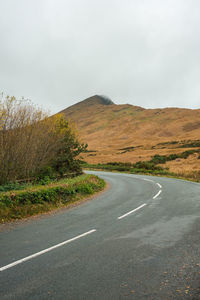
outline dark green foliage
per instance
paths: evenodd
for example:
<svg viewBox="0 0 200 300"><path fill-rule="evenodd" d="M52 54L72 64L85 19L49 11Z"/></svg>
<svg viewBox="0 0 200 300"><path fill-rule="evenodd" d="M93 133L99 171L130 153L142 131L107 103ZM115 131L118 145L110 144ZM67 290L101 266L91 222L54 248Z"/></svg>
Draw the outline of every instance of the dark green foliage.
<svg viewBox="0 0 200 300"><path fill-rule="evenodd" d="M169 141L171 142L165 142L159 143L156 145L172 145L180 143L177 141Z"/></svg>
<svg viewBox="0 0 200 300"><path fill-rule="evenodd" d="M93 175L82 175L72 179L66 179L56 182L50 184L45 186L34 186L28 187L24 190L13 190L9 192L0 192L0 222L6 220L19 218L37 213L43 211L47 211L53 207L57 207L59 205L64 205L72 201L77 200L86 195L90 195L94 193L103 189L106 183L101 179Z"/></svg>
<svg viewBox="0 0 200 300"><path fill-rule="evenodd" d="M64 132L60 147L57 152L51 166L54 171L62 177L66 174L69 173L74 173L77 175L81 174L82 172L80 161L75 158L81 153L86 151L88 145L87 144L79 143L78 139L69 126L69 124L65 119L61 119L60 122L59 127L59 131L63 131Z"/></svg>
<svg viewBox="0 0 200 300"><path fill-rule="evenodd" d="M183 140L181 141L174 141L158 143L157 145L152 146L152 149L159 148L161 147L159 146L162 146L161 149L165 148L169 148L171 147L167 147L165 146L176 145L176 148L195 148L200 147L200 140ZM173 146L172 148L174 148Z"/></svg>
<svg viewBox="0 0 200 300"><path fill-rule="evenodd" d="M0 192L5 192L13 190L22 190L29 186L31 186L31 184L29 183L21 183L17 182L15 183L8 183L4 185L0 185Z"/></svg>
<svg viewBox="0 0 200 300"><path fill-rule="evenodd" d="M178 158L186 159L189 155L196 153L200 153L200 149L196 149L194 150L188 150L183 152L179 154L171 154L167 156L158 154L154 155L150 161L140 161L134 164L129 163L131 162L126 163L120 162L109 162L106 164L87 164L86 162L82 162L82 167L85 168L98 169L114 171L126 172L137 173L151 174L158 175L170 175L174 176L175 174L168 172L168 168L164 168L160 166L157 165L160 164L164 164L168 161L170 161L174 160ZM200 159L200 154L198 158ZM175 140L174 143L176 143Z"/></svg>
<svg viewBox="0 0 200 300"><path fill-rule="evenodd" d="M66 197L74 195L77 193L85 194L89 194L93 193L98 186L97 183L90 182L90 180L85 180L83 181L81 180L71 185L65 184L59 184L59 182L54 185L47 186L41 187L40 186L33 188L25 190L19 191L15 191L4 193L0 193L0 203L6 203L7 206L30 204L30 203L35 204L37 203L57 201L57 200L66 201ZM101 184L103 183L98 179Z"/></svg>
<svg viewBox="0 0 200 300"><path fill-rule="evenodd" d="M150 163L151 162L155 164L162 164L166 162L167 160L167 156L162 156L158 154L154 155L155 156L151 159Z"/></svg>
<svg viewBox="0 0 200 300"><path fill-rule="evenodd" d="M128 163L113 162L109 162L111 163L103 164L94 164L82 163L82 167L84 168L101 169L109 170L113 171L111 170L122 171L129 171L132 165L130 163L126 164Z"/></svg>
<svg viewBox="0 0 200 300"><path fill-rule="evenodd" d="M180 145L180 148L187 148L196 147L200 147L200 140L195 140L197 141L189 141L185 143L182 145Z"/></svg>
<svg viewBox="0 0 200 300"><path fill-rule="evenodd" d="M129 171L132 166L132 164L130 163L114 162L109 162L103 166L111 170L124 171Z"/></svg>
<svg viewBox="0 0 200 300"><path fill-rule="evenodd" d="M108 162L107 165L119 166L123 166L130 167L133 165L129 162Z"/></svg>
<svg viewBox="0 0 200 300"><path fill-rule="evenodd" d="M90 184L91 185L82 184L80 185L76 188L76 192L84 194L91 194L93 193L94 185Z"/></svg>
<svg viewBox="0 0 200 300"><path fill-rule="evenodd" d="M190 155L196 153L200 153L200 150L188 150L184 152L179 155L180 158L184 158L185 159Z"/></svg>
<svg viewBox="0 0 200 300"><path fill-rule="evenodd" d="M37 175L36 180L37 181L41 182L42 180L50 182L49 181L49 179L56 179L56 175L54 169L50 166L46 166L44 167L38 171Z"/></svg>
<svg viewBox="0 0 200 300"><path fill-rule="evenodd" d="M141 161L134 164L118 162L110 162L106 164L90 164L84 163L82 166L83 168L100 169L111 171L127 172L136 173L161 174L169 174L169 172L165 169L159 166L157 166L153 163L148 161Z"/></svg>
<svg viewBox="0 0 200 300"><path fill-rule="evenodd" d="M156 166L156 164L152 162L146 161L140 161L138 162L133 165L135 167L133 168L140 169L151 170L155 170L159 171L164 169L163 168L159 166Z"/></svg>
<svg viewBox="0 0 200 300"><path fill-rule="evenodd" d="M163 169L159 170L141 169L143 168L140 169L134 168L129 171L132 171L130 172L134 174L136 173L143 174L162 175L175 175L172 173L168 172L168 171Z"/></svg>
<svg viewBox="0 0 200 300"><path fill-rule="evenodd" d="M198 150L188 150L183 152L179 154L171 154L167 156L157 154L153 156L153 158L149 161L155 164L163 164L167 162L167 161L171 161L177 159L177 158L181 158L185 159L188 158L189 155L196 153L200 153L200 152L199 148Z"/></svg>
<svg viewBox="0 0 200 300"><path fill-rule="evenodd" d="M169 154L171 155L167 156L167 160L169 161L174 160L180 157L179 156L178 154Z"/></svg>

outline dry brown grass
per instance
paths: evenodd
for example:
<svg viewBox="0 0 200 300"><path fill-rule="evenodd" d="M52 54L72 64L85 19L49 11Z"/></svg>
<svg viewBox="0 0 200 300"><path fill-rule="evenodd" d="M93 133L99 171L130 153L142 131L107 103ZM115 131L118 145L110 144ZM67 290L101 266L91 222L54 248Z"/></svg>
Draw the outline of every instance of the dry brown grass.
<svg viewBox="0 0 200 300"><path fill-rule="evenodd" d="M155 154L168 155L173 153L178 154L190 149L191 148L178 148L177 145L170 145L158 146L159 143L174 141L195 140L200 139L200 109L195 110L178 108L152 109L146 109L130 105L104 105L99 101L98 96L94 96L64 110L65 117L74 121L80 133L80 137L84 143L88 143L88 149L98 151L96 152L86 153L82 155L83 159L89 163L104 163L112 161L129 162L134 163L141 160L150 160ZM200 170L200 160L195 156L192 158L185 159L178 161L171 161L166 164L170 169L170 171L187 173ZM136 147L134 151L126 152L120 149L133 146ZM153 145L156 149L152 149Z"/></svg>
<svg viewBox="0 0 200 300"><path fill-rule="evenodd" d="M173 161L167 161L165 165L161 165L161 166L166 167L168 167L170 171L176 174L181 177L192 178L196 179L200 179L200 159L198 159L199 154L195 153L191 155L186 159L180 159L180 158Z"/></svg>
<svg viewBox="0 0 200 300"><path fill-rule="evenodd" d="M118 151L119 152L112 152L107 150L101 151L99 151L95 153L86 153L82 155L83 159L87 161L89 163L95 163L93 164L100 163L114 162L118 161L123 162L128 162L135 163L139 161L145 161L149 160L156 154L163 155L178 154L183 152L184 151L189 150L192 148L187 148L183 149L179 148L178 149L174 148L174 149L145 149L141 149L135 150L131 152L127 152L122 154Z"/></svg>

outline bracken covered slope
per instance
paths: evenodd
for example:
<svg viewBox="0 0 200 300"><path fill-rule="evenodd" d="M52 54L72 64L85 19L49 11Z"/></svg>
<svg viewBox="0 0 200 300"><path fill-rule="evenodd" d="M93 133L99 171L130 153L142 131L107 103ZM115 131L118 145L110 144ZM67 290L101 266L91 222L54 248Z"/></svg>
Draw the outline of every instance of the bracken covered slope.
<svg viewBox="0 0 200 300"><path fill-rule="evenodd" d="M65 115L67 119L73 120L76 124L82 139L89 144L89 148L100 149L113 147L121 148L143 144L153 144L161 142L176 140L192 140L200 138L200 109L195 110L189 109L175 108L153 109L144 109L144 108L127 104L125 105L117 105L113 103L108 104L103 102L103 98L99 96L93 96L70 107L62 111Z"/></svg>
<svg viewBox="0 0 200 300"><path fill-rule="evenodd" d="M62 111L67 119L71 119L76 125L82 141L88 143L88 148L91 152L85 154L84 159L90 162L127 161L133 162L144 159L149 159L156 153L163 154L176 153L183 152L183 148L191 149L190 144L194 147L194 142L200 142L200 109L195 110L179 108L149 109L144 108L127 104L123 105L117 105L107 98L96 95L78 103Z"/></svg>

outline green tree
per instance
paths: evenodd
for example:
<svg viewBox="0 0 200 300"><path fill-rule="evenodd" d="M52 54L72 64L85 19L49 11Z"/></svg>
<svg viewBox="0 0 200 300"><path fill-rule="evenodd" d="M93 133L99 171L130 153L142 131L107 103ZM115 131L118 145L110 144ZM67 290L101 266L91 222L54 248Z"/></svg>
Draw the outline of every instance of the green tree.
<svg viewBox="0 0 200 300"><path fill-rule="evenodd" d="M78 174L82 173L82 168L81 170L80 162L78 158L79 154L85 152L87 148L88 144L80 143L79 141L76 133L71 124L71 127L69 123L62 115L58 120L57 128L57 132L58 134L61 138L60 142L60 146L53 160L52 165L53 169L61 176L63 176L70 173Z"/></svg>

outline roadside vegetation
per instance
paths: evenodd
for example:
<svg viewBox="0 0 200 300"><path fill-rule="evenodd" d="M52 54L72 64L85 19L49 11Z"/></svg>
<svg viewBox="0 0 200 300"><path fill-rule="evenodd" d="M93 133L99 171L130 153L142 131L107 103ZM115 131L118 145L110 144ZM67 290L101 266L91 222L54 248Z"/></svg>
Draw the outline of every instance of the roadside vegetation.
<svg viewBox="0 0 200 300"><path fill-rule="evenodd" d="M76 131L70 123L60 114L52 116L35 106L29 101L23 99L18 101L15 97L6 96L0 100L0 222L13 219L25 217L43 211L47 211L51 208L66 204L72 200L79 199L103 188L104 185L102 181L93 176L83 175L81 164L78 158L79 154L86 151L87 145L79 142Z"/></svg>
<svg viewBox="0 0 200 300"><path fill-rule="evenodd" d="M76 158L80 153L85 151L87 145L79 143L75 130L64 118L61 114L50 116L39 108L34 106L31 102L24 100L19 101L12 97L5 97L0 103L0 184L4 184L10 182L40 179L48 177L53 178L61 177L66 174L73 173L76 175L81 173L80 163Z"/></svg>
<svg viewBox="0 0 200 300"><path fill-rule="evenodd" d="M200 182L200 171L193 171L189 173L180 172L182 173L175 172L171 172L167 166L165 166L166 163L175 160L183 159L187 159L191 155L196 153L198 155L197 160L200 160L200 149L191 149L193 150L188 150L178 154L163 155L155 154L150 160L146 161L139 161L135 163L125 162L109 162L104 164L100 163L96 164L89 164L82 160L82 167L86 169L92 169L112 171L127 172L135 174L142 174L155 175L175 177L189 179L194 180Z"/></svg>
<svg viewBox="0 0 200 300"><path fill-rule="evenodd" d="M24 187L23 189L16 187L16 189L2 192L0 192L0 223L4 223L4 222L31 216L40 213L47 212L53 209L65 207L72 203L76 201L81 200L90 195L97 192L102 190L105 186L105 182L101 179L93 175L81 175L70 179L69 178L62 179L58 181L53 181L48 184L43 185L39 184L30 184ZM6 191L6 185L5 188Z"/></svg>
<svg viewBox="0 0 200 300"><path fill-rule="evenodd" d="M131 172L129 173L131 173L160 175L175 175L171 173L170 173L167 168L160 167L155 164L148 161L141 161L134 164L130 163L116 162L109 162L105 164L100 164L102 163L96 164L89 164L85 162L82 162L82 167L86 169L109 170L107 171Z"/></svg>

